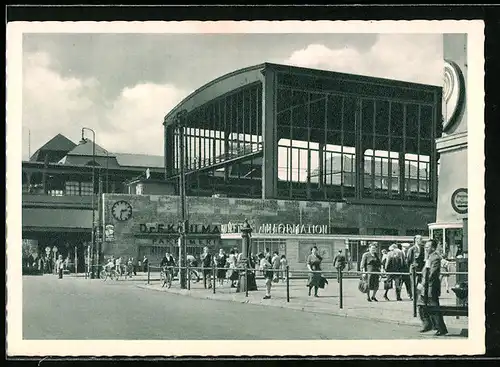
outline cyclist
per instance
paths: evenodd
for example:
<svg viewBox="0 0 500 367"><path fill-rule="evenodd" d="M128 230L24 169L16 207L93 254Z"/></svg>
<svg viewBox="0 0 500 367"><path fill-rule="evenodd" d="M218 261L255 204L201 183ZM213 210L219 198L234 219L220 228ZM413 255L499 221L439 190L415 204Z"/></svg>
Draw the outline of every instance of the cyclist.
<svg viewBox="0 0 500 367"><path fill-rule="evenodd" d="M115 266L114 258L112 257L110 257L107 263L104 267L107 272L110 272Z"/></svg>
<svg viewBox="0 0 500 367"><path fill-rule="evenodd" d="M114 259L113 257L110 257L108 261L104 266L103 268L104 272L104 274L101 273L101 277L104 277L105 280L111 273L115 266Z"/></svg>
<svg viewBox="0 0 500 367"><path fill-rule="evenodd" d="M160 265L165 272L165 273L169 275L171 281L173 279L174 271L173 271L176 264L174 259L172 255L168 252L166 252L165 256L162 260L160 264Z"/></svg>

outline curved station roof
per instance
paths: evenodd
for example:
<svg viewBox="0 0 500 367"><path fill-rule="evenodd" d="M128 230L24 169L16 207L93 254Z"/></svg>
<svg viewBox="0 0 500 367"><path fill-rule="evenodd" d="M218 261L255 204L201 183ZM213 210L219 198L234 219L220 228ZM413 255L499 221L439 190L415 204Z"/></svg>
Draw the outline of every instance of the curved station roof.
<svg viewBox="0 0 500 367"><path fill-rule="evenodd" d="M433 86L397 80L388 79L316 69L307 68L271 63L263 63L233 71L211 81L197 89L186 97L165 116L163 125L171 125L175 119L177 112L184 110L188 112L210 101L227 93L255 83L263 82L266 70L272 70L284 75L298 75L310 77L310 85L297 84L302 87L321 90L326 84L322 81L337 83L339 91L375 95L386 92L385 88L390 87L391 92L388 98L400 98L404 99L419 96L421 101L426 99L430 104L435 102L435 92L440 92L442 88L438 86Z"/></svg>

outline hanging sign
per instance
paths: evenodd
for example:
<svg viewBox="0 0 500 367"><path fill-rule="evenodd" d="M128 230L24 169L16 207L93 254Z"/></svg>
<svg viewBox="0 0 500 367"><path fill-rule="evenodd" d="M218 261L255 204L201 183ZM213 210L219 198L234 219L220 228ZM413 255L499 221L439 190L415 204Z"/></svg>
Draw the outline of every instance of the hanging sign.
<svg viewBox="0 0 500 367"><path fill-rule="evenodd" d="M110 224L109 224L105 226L105 241L114 241L115 237L114 236L115 228L114 230L114 225Z"/></svg>

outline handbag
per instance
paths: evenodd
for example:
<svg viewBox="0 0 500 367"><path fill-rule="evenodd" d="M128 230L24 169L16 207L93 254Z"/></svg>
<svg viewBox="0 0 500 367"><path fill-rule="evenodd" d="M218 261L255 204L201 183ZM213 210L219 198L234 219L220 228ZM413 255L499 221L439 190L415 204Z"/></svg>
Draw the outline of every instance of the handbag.
<svg viewBox="0 0 500 367"><path fill-rule="evenodd" d="M362 293L367 293L368 291L368 284L365 278L363 277L361 277L358 284L358 290Z"/></svg>
<svg viewBox="0 0 500 367"><path fill-rule="evenodd" d="M392 289L392 280L384 280L384 290L387 290Z"/></svg>

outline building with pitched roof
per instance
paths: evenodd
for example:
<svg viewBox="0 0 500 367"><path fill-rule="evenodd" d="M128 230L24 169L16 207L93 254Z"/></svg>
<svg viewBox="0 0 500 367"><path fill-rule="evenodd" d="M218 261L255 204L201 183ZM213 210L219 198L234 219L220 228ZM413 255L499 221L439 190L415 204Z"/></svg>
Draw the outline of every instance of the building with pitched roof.
<svg viewBox="0 0 500 367"><path fill-rule="evenodd" d="M92 226L92 212L99 214L100 194L92 201L92 194L118 193L133 193L128 182L146 176L146 169L149 173L149 179L154 180L163 179L164 173L163 157L146 155L108 152L105 148L95 144L90 140L81 141L77 144L61 134L57 134L33 154L28 161L22 161L22 235L25 242L35 244L41 254L48 248L57 248L59 253L70 257L73 264L75 257L79 260L79 270L83 272L85 260L85 252L91 240ZM101 230L96 230L96 236L100 235ZM94 180L91 178L94 171Z"/></svg>

